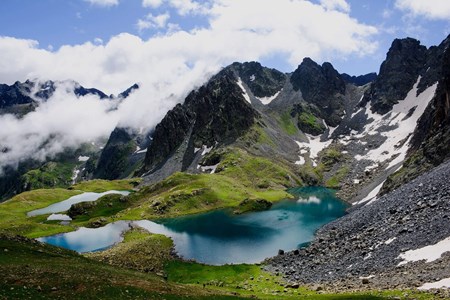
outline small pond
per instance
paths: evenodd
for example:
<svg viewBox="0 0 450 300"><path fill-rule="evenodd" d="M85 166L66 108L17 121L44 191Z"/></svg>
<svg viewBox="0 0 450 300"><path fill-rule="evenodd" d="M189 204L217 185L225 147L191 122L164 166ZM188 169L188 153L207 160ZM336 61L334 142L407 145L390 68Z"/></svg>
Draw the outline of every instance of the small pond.
<svg viewBox="0 0 450 300"><path fill-rule="evenodd" d="M105 195L110 194L117 194L128 195L131 193L128 191L118 191L113 190L101 193L87 192L77 195L71 197L66 200L53 204L44 208L35 210L28 212L27 216L31 217L39 215L50 214L58 213L66 211L70 209L71 205L83 202L90 202L95 201Z"/></svg>

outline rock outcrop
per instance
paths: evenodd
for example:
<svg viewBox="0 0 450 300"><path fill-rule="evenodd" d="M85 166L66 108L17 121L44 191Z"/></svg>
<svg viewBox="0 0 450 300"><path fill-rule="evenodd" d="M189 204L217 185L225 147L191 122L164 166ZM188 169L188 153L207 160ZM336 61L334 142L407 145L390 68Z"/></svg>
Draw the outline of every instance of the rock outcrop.
<svg viewBox="0 0 450 300"><path fill-rule="evenodd" d="M328 125L335 127L339 124L344 114L344 95L346 91L346 85L340 74L336 71L330 63L325 63L321 66L316 63L309 58L305 58L298 68L294 72L291 76L290 80L295 91L301 90L303 99L308 103L317 107L318 112L320 113L319 117L325 120Z"/></svg>
<svg viewBox="0 0 450 300"><path fill-rule="evenodd" d="M259 115L245 99L242 90L237 83L237 79L233 71L228 68L216 75L205 85L190 93L183 104L179 104L167 114L161 122L156 126L153 136L153 141L147 152L143 171L152 172L162 167L169 157L173 155L180 146L185 142L186 150L179 154L182 161L181 170L185 170L193 161L195 154L195 148L210 147L220 144L229 144L233 142L254 124Z"/></svg>
<svg viewBox="0 0 450 300"><path fill-rule="evenodd" d="M396 39L392 44L387 54L386 60L381 65L378 77L373 83L371 88L365 95L363 105L369 101L372 103L372 111L381 114L385 114L390 111L395 104L400 100L404 99L413 86L416 82L419 75L427 60L427 48L419 43L420 41L410 38L404 39Z"/></svg>

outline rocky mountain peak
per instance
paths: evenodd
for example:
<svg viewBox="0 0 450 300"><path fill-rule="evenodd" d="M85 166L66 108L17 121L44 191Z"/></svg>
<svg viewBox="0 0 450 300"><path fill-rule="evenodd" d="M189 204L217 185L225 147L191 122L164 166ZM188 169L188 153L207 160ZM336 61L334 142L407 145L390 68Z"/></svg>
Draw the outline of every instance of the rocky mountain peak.
<svg viewBox="0 0 450 300"><path fill-rule="evenodd" d="M258 62L249 62L241 63L235 62L229 67L237 72L237 74L241 79L249 88L252 92L254 96L259 97L268 97L272 96L278 92L282 89L287 78L286 74L283 73L275 69L264 67Z"/></svg>
<svg viewBox="0 0 450 300"><path fill-rule="evenodd" d="M179 153L177 157L178 170L185 170L192 162L196 153L194 148L210 147L220 144L227 144L233 142L254 124L255 120L259 115L244 98L242 90L237 83L237 79L234 72L231 68L225 68L200 88L191 92L186 98L183 104L178 104L175 108L168 112L162 121L156 126L153 136L153 141L147 152L143 171L154 171L163 167L167 160L172 157L175 152Z"/></svg>
<svg viewBox="0 0 450 300"><path fill-rule="evenodd" d="M295 91L301 91L304 100L310 104L315 105L320 113L320 117L325 120L327 124L334 127L340 123L344 108L343 101L343 96L346 90L346 84L344 80L331 64L327 62L321 66L309 58L305 58L303 61L290 77L291 83Z"/></svg>
<svg viewBox="0 0 450 300"><path fill-rule="evenodd" d="M426 64L427 60L427 48L419 43L420 41L410 38L398 39L394 40L387 54L386 60L381 65L378 78L374 82L371 89L365 95L363 105L368 101L372 101L372 111L381 114L385 114L390 111L395 104L400 100L404 99L417 80L419 75Z"/></svg>

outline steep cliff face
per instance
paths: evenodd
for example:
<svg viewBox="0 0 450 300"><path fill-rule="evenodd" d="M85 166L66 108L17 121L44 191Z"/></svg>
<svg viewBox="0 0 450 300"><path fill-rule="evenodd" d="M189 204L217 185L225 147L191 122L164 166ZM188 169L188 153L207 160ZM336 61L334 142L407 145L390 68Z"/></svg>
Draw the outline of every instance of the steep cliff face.
<svg viewBox="0 0 450 300"><path fill-rule="evenodd" d="M383 115L390 111L395 104L400 100L404 99L417 81L417 78L427 61L427 48L418 42L420 41L410 38L404 39L396 39L392 44L387 54L386 60L381 64L379 75L373 83L371 89L365 94L363 106L369 101L372 103L372 111Z"/></svg>
<svg viewBox="0 0 450 300"><path fill-rule="evenodd" d="M300 90L305 101L311 106L316 107L309 110L317 111L319 115L317 116L325 120L327 124L334 127L339 124L344 114L344 97L346 90L346 84L339 73L333 67L330 63L325 63L321 66L316 63L309 58L305 58L298 68L295 70L290 79L294 90L296 91Z"/></svg>
<svg viewBox="0 0 450 300"><path fill-rule="evenodd" d="M447 45L450 45L450 38L447 38L438 48L430 50L435 54L433 63L438 66L437 70L433 70L432 77L439 76L439 83L434 97L424 114L420 119L414 132L408 157L403 166L403 168L388 178L383 188L382 193L384 194L406 183L434 167L439 165L450 158L450 50ZM438 55L436 55L436 50L441 50ZM435 62L440 58L440 63Z"/></svg>
<svg viewBox="0 0 450 300"><path fill-rule="evenodd" d="M107 179L111 180L123 177L125 170L129 167L130 163L128 158L136 149L137 145L134 139L136 135L123 128L116 128L111 134L109 139L104 149L103 150L94 173L95 178Z"/></svg>
<svg viewBox="0 0 450 300"><path fill-rule="evenodd" d="M263 98L264 97L269 97L274 95L282 89L287 79L287 75L277 70L264 67L258 62L246 62L244 63L235 63L231 65L231 68L237 71L238 75L246 84L249 88L255 97Z"/></svg>
<svg viewBox="0 0 450 300"><path fill-rule="evenodd" d="M228 68L216 75L206 84L188 95L184 103L178 105L167 114L160 124L156 126L153 136L153 141L148 149L145 160L144 171L151 172L162 167L164 163L184 142L187 147L181 154L183 163L182 169L187 168L192 161L195 153L195 148L209 147L219 144L228 144L234 141L253 125L258 114L245 99L242 90L237 83L234 71Z"/></svg>

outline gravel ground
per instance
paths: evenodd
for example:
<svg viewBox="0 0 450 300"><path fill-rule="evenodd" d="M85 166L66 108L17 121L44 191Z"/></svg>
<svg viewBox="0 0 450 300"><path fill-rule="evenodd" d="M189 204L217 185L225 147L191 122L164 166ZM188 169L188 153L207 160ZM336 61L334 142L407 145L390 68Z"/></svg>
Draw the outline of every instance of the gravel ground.
<svg viewBox="0 0 450 300"><path fill-rule="evenodd" d="M398 256L403 252L420 248L440 242L450 236L450 162L447 162L407 184L369 204L352 208L348 215L325 226L318 231L315 239L308 247L269 259L267 269L272 272L282 274L288 281L314 285L321 284L326 289L348 289L353 290L387 288L409 288L418 287L427 282L433 282L450 277L450 253L448 252L439 259L432 262L419 261L397 266L403 260ZM362 279L370 276L370 279Z"/></svg>

